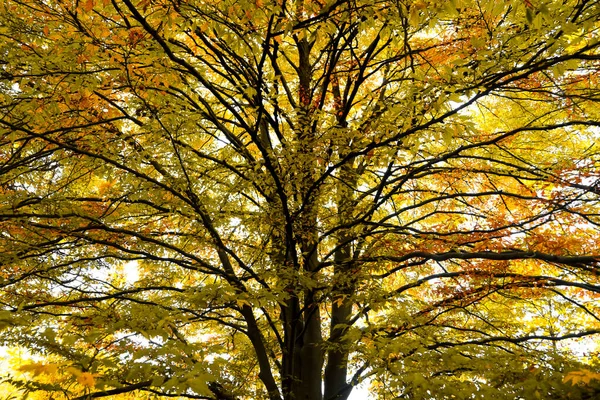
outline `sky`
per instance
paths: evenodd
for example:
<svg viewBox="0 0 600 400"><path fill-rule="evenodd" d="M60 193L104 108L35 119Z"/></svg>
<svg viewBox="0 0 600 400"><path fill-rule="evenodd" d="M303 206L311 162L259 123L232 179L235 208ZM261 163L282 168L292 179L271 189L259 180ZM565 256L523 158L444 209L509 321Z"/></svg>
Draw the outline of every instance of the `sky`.
<svg viewBox="0 0 600 400"><path fill-rule="evenodd" d="M349 397L348 400L371 400L375 397L371 397L368 390L368 384L365 383L354 388Z"/></svg>

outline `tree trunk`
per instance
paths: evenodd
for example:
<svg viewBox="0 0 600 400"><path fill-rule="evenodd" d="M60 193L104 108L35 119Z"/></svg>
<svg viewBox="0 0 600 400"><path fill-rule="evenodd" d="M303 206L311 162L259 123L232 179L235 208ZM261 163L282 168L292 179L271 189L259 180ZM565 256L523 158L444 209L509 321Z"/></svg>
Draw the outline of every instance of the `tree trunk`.
<svg viewBox="0 0 600 400"><path fill-rule="evenodd" d="M350 237L346 231L342 231L338 239L338 247L334 255L335 266L334 271L334 281L336 285L336 289L332 298L329 345L333 346L327 355L327 364L324 377L325 387L324 400L337 400L346 399L350 393L351 388L347 383L348 357L349 357L348 344L344 337L352 312L353 296L355 288L354 270L351 263L352 257ZM353 167L349 165L342 168L340 175L340 180L338 202L338 212L341 226L347 222L351 216L353 205L352 193L356 183L356 176Z"/></svg>

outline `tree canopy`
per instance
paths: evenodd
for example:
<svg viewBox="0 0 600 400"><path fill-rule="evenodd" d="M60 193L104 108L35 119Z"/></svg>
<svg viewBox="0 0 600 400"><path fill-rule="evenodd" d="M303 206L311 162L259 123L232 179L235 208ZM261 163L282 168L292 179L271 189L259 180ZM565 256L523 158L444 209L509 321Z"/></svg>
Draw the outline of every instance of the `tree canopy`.
<svg viewBox="0 0 600 400"><path fill-rule="evenodd" d="M441 399L584 399L598 391L600 314L600 84L600 2L585 0L397 0L0 0L0 304L1 340L5 346L27 349L31 359L3 378L23 393L42 393L55 399L145 395L199 399L344 400L362 382L374 398Z"/></svg>

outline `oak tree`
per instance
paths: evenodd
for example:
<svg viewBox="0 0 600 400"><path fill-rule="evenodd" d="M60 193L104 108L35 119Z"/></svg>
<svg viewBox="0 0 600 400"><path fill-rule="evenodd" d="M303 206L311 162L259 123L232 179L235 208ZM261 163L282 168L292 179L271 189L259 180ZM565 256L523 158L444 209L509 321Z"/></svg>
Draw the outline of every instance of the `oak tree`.
<svg viewBox="0 0 600 400"><path fill-rule="evenodd" d="M0 237L1 336L4 345L28 349L33 358L7 379L19 390L80 399L135 393L198 399L342 400L362 382L376 398L444 399L455 398L585 398L597 383L592 342L600 332L600 187L600 85L600 2L585 0L450 0L443 2L428 0L1 0L0 7Z"/></svg>

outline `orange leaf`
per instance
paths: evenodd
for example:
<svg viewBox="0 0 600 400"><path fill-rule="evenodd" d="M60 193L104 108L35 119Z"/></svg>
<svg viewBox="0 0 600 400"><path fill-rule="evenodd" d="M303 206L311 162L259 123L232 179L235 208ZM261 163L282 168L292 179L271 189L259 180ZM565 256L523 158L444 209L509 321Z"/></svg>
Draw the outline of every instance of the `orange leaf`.
<svg viewBox="0 0 600 400"><path fill-rule="evenodd" d="M84 10L87 11L91 11L93 9L94 5L94 0L87 0L85 4L84 5Z"/></svg>

